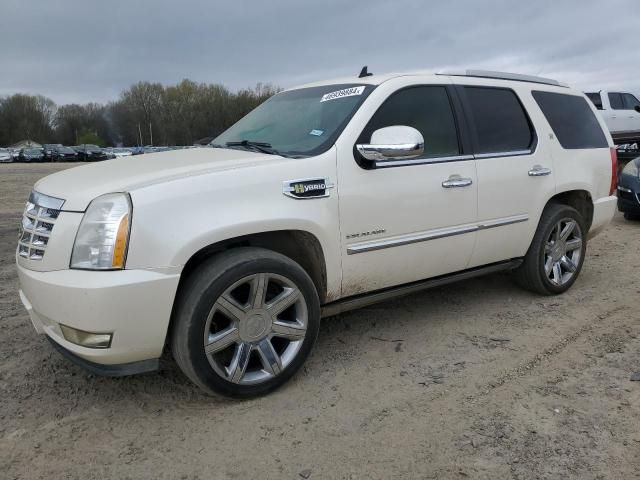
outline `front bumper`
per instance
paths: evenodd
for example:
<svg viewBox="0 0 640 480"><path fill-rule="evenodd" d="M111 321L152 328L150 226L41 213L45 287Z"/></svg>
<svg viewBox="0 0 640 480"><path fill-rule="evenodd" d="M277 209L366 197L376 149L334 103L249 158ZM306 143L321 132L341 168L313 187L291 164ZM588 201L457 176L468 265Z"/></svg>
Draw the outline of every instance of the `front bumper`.
<svg viewBox="0 0 640 480"><path fill-rule="evenodd" d="M48 336L46 337L52 345L58 352L71 361L92 373L103 376L118 377L138 374L156 371L160 368L160 359L155 359L143 360L121 364L111 365L100 364L89 361L67 349Z"/></svg>
<svg viewBox="0 0 640 480"><path fill-rule="evenodd" d="M103 272L68 270L41 272L26 269L18 264L18 274L20 282L20 297L29 314L34 327L38 333L45 334L55 343L95 373L112 374L106 366L112 366L111 370L133 373L150 370L151 362L144 363L139 370L128 364L158 359L162 353L179 278L177 273L170 274L146 270L130 270ZM113 333L110 348L90 348L71 343L65 339L60 328L61 324L83 331ZM103 366L102 372L92 366Z"/></svg>

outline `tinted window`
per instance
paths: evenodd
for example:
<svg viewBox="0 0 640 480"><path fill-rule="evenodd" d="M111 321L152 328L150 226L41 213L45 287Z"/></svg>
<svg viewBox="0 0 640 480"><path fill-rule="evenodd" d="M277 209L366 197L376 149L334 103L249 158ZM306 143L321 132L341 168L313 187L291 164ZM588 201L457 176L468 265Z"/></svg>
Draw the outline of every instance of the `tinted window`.
<svg viewBox="0 0 640 480"><path fill-rule="evenodd" d="M636 106L640 106L640 102L635 96L631 94L625 93L624 95L623 93L623 98L625 106L626 109L633 110Z"/></svg>
<svg viewBox="0 0 640 480"><path fill-rule="evenodd" d="M424 87L412 87L396 92L387 99L374 115L360 136L358 143L368 143L371 139L371 134L376 130L387 126L401 125L413 127L422 133L425 143L425 157L453 156L460 153L455 120L448 94L445 87L437 86L426 86Z"/></svg>
<svg viewBox="0 0 640 480"><path fill-rule="evenodd" d="M609 147L607 141L600 125L584 97L549 92L535 91L531 93L537 102L563 148L568 149L603 148Z"/></svg>
<svg viewBox="0 0 640 480"><path fill-rule="evenodd" d="M532 144L534 136L527 116L515 93L510 90L506 89L475 87L464 87L468 104L470 108L476 131L477 153L495 153L528 150Z"/></svg>
<svg viewBox="0 0 640 480"><path fill-rule="evenodd" d="M625 108L624 107L622 96L620 93L609 93L608 95L610 104L612 109L620 110Z"/></svg>
<svg viewBox="0 0 640 480"><path fill-rule="evenodd" d="M598 110L603 110L602 100L601 97L600 93L585 93L585 94L591 101Z"/></svg>

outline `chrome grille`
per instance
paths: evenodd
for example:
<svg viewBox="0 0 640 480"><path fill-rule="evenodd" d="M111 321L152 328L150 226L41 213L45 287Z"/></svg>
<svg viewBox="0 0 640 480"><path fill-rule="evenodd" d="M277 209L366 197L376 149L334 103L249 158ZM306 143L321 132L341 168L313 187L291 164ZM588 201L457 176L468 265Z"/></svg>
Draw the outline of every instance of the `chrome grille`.
<svg viewBox="0 0 640 480"><path fill-rule="evenodd" d="M64 200L44 195L34 191L32 192L26 205L22 220L19 239L18 252L19 256L25 258L32 260L42 260L43 258L57 218L64 203Z"/></svg>

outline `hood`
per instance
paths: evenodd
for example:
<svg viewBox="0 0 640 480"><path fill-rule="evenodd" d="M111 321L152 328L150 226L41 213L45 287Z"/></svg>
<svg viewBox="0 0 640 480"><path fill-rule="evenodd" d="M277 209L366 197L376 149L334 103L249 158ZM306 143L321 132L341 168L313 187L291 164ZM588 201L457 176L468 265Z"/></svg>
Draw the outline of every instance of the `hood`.
<svg viewBox="0 0 640 480"><path fill-rule="evenodd" d="M107 193L126 192L149 185L165 182L181 178L215 172L249 167L267 162L274 163L286 161L283 157L240 150L209 148L196 148L133 156L122 157L98 163L68 169L48 176L37 182L34 188L38 192L65 200L63 211L83 211L94 198Z"/></svg>

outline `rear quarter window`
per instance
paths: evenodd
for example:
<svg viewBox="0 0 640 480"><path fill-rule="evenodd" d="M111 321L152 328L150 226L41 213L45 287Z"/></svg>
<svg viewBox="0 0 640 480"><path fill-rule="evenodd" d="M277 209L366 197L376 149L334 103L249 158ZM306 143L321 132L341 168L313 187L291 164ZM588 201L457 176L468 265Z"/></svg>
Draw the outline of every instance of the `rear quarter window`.
<svg viewBox="0 0 640 480"><path fill-rule="evenodd" d="M562 147L568 149L608 148L606 137L594 113L584 97L557 93L553 92L533 91L532 94L550 125Z"/></svg>

